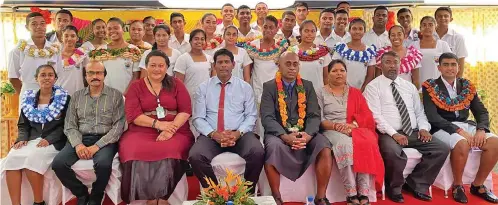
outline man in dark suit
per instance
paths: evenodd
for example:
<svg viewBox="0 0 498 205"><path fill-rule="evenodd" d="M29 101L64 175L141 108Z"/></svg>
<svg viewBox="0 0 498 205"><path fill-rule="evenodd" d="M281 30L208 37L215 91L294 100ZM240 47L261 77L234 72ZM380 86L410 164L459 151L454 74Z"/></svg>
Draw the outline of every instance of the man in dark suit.
<svg viewBox="0 0 498 205"><path fill-rule="evenodd" d="M478 97L476 89L472 83L466 79L461 78L457 78L458 70L458 57L452 53L443 53L439 59L439 64L438 68L441 73L441 77L437 79L430 79L423 83L423 102L428 120L432 127L431 133L437 138L449 145L452 150L450 157L454 180L453 185L453 197L457 202L464 203L468 202L462 182L462 176L470 149L482 150L480 165L476 176L470 188L471 193L493 203L498 203L498 198L486 188L483 184L489 174L498 160L498 137L490 132L489 127L489 115L487 110ZM470 110L478 123L468 120Z"/></svg>
<svg viewBox="0 0 498 205"><path fill-rule="evenodd" d="M330 176L332 164L331 145L329 141L322 135L318 133L321 120L321 116L316 94L311 82L300 78L299 74L300 64L298 54L291 52L284 52L281 56L278 63L279 69L274 80L269 81L263 84L263 91L260 109L261 118L265 133L264 139L265 147L265 169L269 182L273 196L278 205L283 204L279 190L280 184L280 174L295 182L306 170L311 164L315 164L317 183L317 194L315 198L315 204L320 205L331 205L325 195Z"/></svg>

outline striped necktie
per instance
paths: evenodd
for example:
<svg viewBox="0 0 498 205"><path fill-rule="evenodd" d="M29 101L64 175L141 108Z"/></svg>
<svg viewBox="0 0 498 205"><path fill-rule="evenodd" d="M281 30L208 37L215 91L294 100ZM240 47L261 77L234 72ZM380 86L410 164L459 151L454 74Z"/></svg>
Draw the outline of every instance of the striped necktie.
<svg viewBox="0 0 498 205"><path fill-rule="evenodd" d="M412 128L409 114L405 103L404 102L395 86L395 82L394 81L391 83L392 93L394 98L396 102L397 107L400 113L401 118L402 122L402 131L409 137L413 133L413 129Z"/></svg>

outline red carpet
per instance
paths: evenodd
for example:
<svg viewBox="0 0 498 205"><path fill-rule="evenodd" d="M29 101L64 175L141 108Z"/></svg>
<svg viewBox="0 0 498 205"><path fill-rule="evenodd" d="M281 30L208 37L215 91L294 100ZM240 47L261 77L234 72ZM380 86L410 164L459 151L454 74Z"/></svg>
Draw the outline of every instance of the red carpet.
<svg viewBox="0 0 498 205"><path fill-rule="evenodd" d="M462 205L462 204L455 202L450 195L448 199L444 198L444 192L440 189L433 187L433 202L426 202L415 199L412 195L407 193L403 193L405 200L404 205L422 205L426 204L437 205ZM188 177L189 191L188 199L191 200L195 199L200 193L199 182L196 177ZM466 186L466 193L469 200L468 204L473 205L487 205L491 204L484 201L474 196L469 193L469 188L470 187ZM390 201L386 196L386 200L381 200L380 194L378 197L379 201L371 204L378 205L401 205ZM493 189L496 194L498 191L498 174L493 174L494 187ZM113 205L112 201L106 197L103 204L106 205ZM73 200L66 204L69 205L76 205L76 200ZM286 203L286 205L301 205L304 203ZM344 205L347 203L343 202L341 203L334 203L334 205ZM119 205L125 205L123 202Z"/></svg>

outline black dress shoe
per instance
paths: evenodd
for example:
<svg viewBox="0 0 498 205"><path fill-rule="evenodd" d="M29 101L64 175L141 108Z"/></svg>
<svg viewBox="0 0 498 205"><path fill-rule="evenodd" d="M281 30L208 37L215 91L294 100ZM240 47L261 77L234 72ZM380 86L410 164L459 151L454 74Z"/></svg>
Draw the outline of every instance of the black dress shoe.
<svg viewBox="0 0 498 205"><path fill-rule="evenodd" d="M432 199L432 197L426 194L418 192L413 189L409 186L407 185L409 184L404 184L402 188L407 191L412 193L414 197L420 200L427 201L431 201Z"/></svg>
<svg viewBox="0 0 498 205"><path fill-rule="evenodd" d="M454 185L452 189L452 194L455 201L460 203L464 203L464 204L468 203L468 201L467 196L466 196L464 187L461 185Z"/></svg>
<svg viewBox="0 0 498 205"><path fill-rule="evenodd" d="M474 186L473 183L470 188L470 193L479 197L489 202L497 204L498 202L498 197L496 197L493 193L488 190L486 186L482 185L478 186ZM485 190L485 192L481 193L479 191L481 188Z"/></svg>
<svg viewBox="0 0 498 205"><path fill-rule="evenodd" d="M77 205L87 205L89 201L89 197L90 199L89 195L84 195L86 196L78 197L77 198Z"/></svg>
<svg viewBox="0 0 498 205"><path fill-rule="evenodd" d="M358 196L349 196L347 197L346 198L346 202L349 204L356 205L360 205L360 203L357 203L353 201L355 200L359 201Z"/></svg>
<svg viewBox="0 0 498 205"><path fill-rule="evenodd" d="M402 194L387 194L388 198L390 198L393 202L400 203L404 203L404 198Z"/></svg>
<svg viewBox="0 0 498 205"><path fill-rule="evenodd" d="M45 205L45 202L44 201L37 203L38 202L34 202L33 205Z"/></svg>
<svg viewBox="0 0 498 205"><path fill-rule="evenodd" d="M317 205L331 205L331 204L327 198L325 197L320 199L316 198L315 197L314 204Z"/></svg>

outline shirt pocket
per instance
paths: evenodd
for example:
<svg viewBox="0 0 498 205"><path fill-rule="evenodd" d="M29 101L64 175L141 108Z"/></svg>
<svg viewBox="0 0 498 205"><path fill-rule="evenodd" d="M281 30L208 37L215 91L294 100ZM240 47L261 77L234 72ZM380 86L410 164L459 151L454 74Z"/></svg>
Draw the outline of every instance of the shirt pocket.
<svg viewBox="0 0 498 205"><path fill-rule="evenodd" d="M99 122L102 124L107 125L111 125L112 123L112 118L113 114L117 114L118 113L113 113L111 107L106 108L108 109L100 108L98 109L99 113L97 113L97 117L99 118Z"/></svg>
<svg viewBox="0 0 498 205"><path fill-rule="evenodd" d="M231 101L227 102L228 104L229 111L233 113L243 113L244 111L244 97L245 93L235 93L230 96Z"/></svg>

